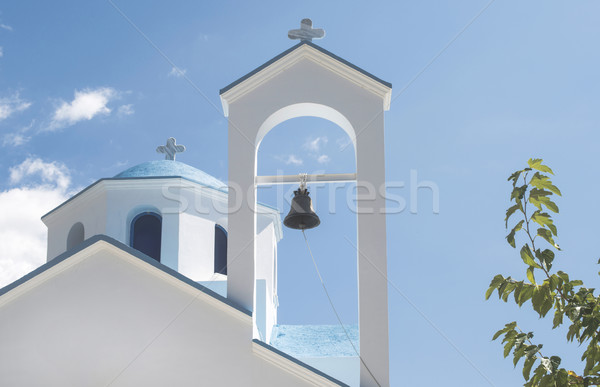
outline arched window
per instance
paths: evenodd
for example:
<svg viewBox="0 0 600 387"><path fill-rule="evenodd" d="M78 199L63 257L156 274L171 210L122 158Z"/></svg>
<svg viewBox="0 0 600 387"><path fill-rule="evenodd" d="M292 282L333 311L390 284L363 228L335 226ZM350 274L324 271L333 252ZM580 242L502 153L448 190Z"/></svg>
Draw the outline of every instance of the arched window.
<svg viewBox="0 0 600 387"><path fill-rule="evenodd" d="M67 239L67 251L70 250L84 241L84 225L80 222L76 222L71 228L68 234Z"/></svg>
<svg viewBox="0 0 600 387"><path fill-rule="evenodd" d="M227 233L224 228L217 224L215 226L215 235L214 258L214 272L217 273L227 275Z"/></svg>
<svg viewBox="0 0 600 387"><path fill-rule="evenodd" d="M161 237L162 219L160 215L150 212L146 212L138 215L134 218L131 224L131 246L136 249L160 262L161 242Z"/></svg>

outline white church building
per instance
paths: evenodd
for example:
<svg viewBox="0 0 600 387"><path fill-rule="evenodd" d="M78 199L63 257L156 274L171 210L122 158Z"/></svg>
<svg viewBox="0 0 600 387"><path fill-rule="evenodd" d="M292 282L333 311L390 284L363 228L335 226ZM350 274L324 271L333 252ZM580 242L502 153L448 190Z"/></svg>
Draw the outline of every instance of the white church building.
<svg viewBox="0 0 600 387"><path fill-rule="evenodd" d="M303 176L305 183L349 181L380 187L385 185L383 112L390 108L391 85L311 42L324 34L305 18L299 30L290 30L290 37L300 39L299 43L219 91L224 112L229 122L229 180L228 185L194 167L175 160L175 153L185 150L171 138L159 149L167 159L144 162L109 178L101 178L41 218L48 230L47 263L0 290L0 386L389 386L389 363L385 199L380 195L357 203L357 249L359 321L357 326L278 325L277 268L277 245L283 236L280 210L256 202L256 187L265 184L299 184L300 176L256 176L256 153L262 139L277 124L301 116L321 117L339 125L353 139L357 169L347 174Z"/></svg>

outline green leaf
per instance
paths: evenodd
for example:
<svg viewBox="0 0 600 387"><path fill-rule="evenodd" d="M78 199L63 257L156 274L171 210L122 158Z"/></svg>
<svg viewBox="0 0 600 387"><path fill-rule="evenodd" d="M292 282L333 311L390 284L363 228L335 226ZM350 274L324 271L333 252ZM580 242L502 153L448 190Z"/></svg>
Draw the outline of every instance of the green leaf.
<svg viewBox="0 0 600 387"><path fill-rule="evenodd" d="M557 245L552 237L552 233L550 230L543 228L538 228L537 231L537 235L543 238L544 239L554 247L560 250L559 246Z"/></svg>
<svg viewBox="0 0 600 387"><path fill-rule="evenodd" d="M530 266L527 270L527 277L530 282L535 285L536 284L534 274L534 268Z"/></svg>
<svg viewBox="0 0 600 387"><path fill-rule="evenodd" d="M506 237L508 243L514 248L516 248L515 241L515 233L523 228L522 227L524 220L520 220L515 226Z"/></svg>
<svg viewBox="0 0 600 387"><path fill-rule="evenodd" d="M486 292L485 295L485 300L488 300L493 292L496 288L490 286Z"/></svg>
<svg viewBox="0 0 600 387"><path fill-rule="evenodd" d="M514 330L514 329L516 326L516 321L513 321L513 322L505 324L505 327L495 333L492 339L492 341L496 340L499 336L505 333L511 332L515 333ZM504 342L506 339L503 341Z"/></svg>
<svg viewBox="0 0 600 387"><path fill-rule="evenodd" d="M551 290L555 290L559 288L562 284L563 281L555 274L552 274L549 279Z"/></svg>
<svg viewBox="0 0 600 387"><path fill-rule="evenodd" d="M525 355L526 347L523 345L522 344L519 348L514 351L513 356L513 364L516 368L516 366L520 359L521 358Z"/></svg>
<svg viewBox="0 0 600 387"><path fill-rule="evenodd" d="M553 329L554 329L561 325L563 321L563 318L564 312L559 309L558 308L555 312L553 320Z"/></svg>
<svg viewBox="0 0 600 387"><path fill-rule="evenodd" d="M505 302L507 302L509 296L516 287L517 283L513 281L509 282L508 282L507 286L503 289L502 300Z"/></svg>
<svg viewBox="0 0 600 387"><path fill-rule="evenodd" d="M555 213L559 213L559 209L557 205L549 198L545 197L540 197L539 200L539 202L547 207L547 208Z"/></svg>
<svg viewBox="0 0 600 387"><path fill-rule="evenodd" d="M568 375L567 370L563 369L558 370L556 377L556 385L557 387L568 386Z"/></svg>
<svg viewBox="0 0 600 387"><path fill-rule="evenodd" d="M529 184L539 189L547 189L561 197L562 195L560 191L557 187L553 185L548 176L543 175L538 172L536 172L532 178Z"/></svg>
<svg viewBox="0 0 600 387"><path fill-rule="evenodd" d="M516 204L512 206L506 211L505 224L506 229L508 226L508 221L511 215L515 213L514 212L520 208L519 204Z"/></svg>
<svg viewBox="0 0 600 387"><path fill-rule="evenodd" d="M540 308L540 313L541 317L545 317L548 312L552 307L554 303L553 298L549 292L544 295L546 296L545 297L543 302ZM547 288L546 291L547 292Z"/></svg>
<svg viewBox="0 0 600 387"><path fill-rule="evenodd" d="M554 252L548 249L546 249L540 252L539 248L535 253L536 257L542 262L546 270L550 270L552 266L552 263L555 257L555 256ZM556 285L552 287L556 289Z"/></svg>
<svg viewBox="0 0 600 387"><path fill-rule="evenodd" d="M500 330L495 333L492 338L492 341L494 341L501 335L506 332L506 329L504 328Z"/></svg>
<svg viewBox="0 0 600 387"><path fill-rule="evenodd" d="M504 348L504 352L503 354L505 359L508 356L511 350L515 344L515 340L513 339L514 340L510 340L505 344Z"/></svg>
<svg viewBox="0 0 600 387"><path fill-rule="evenodd" d="M535 289L535 285L525 284L524 284L521 292L519 296L519 300L518 302L519 306L522 306L522 304L529 300L533 295L533 290Z"/></svg>
<svg viewBox="0 0 600 387"><path fill-rule="evenodd" d="M523 174L523 170L519 170L510 175L508 179L506 180L514 182L513 183L513 187L515 186L521 174L522 172Z"/></svg>
<svg viewBox="0 0 600 387"><path fill-rule="evenodd" d="M543 227L548 227L554 236L558 235L557 234L557 229L552 220L549 214L537 211L531 216L531 220Z"/></svg>
<svg viewBox="0 0 600 387"><path fill-rule="evenodd" d="M545 299L545 294L542 287L536 287L533 292L532 303L534 310L540 314L541 317L541 314L542 304L544 303Z"/></svg>
<svg viewBox="0 0 600 387"><path fill-rule="evenodd" d="M538 210L542 211L542 205L546 206L550 211L557 213L559 212L558 206L548 197L553 194L545 189L531 188L529 195L529 202L536 206Z"/></svg>
<svg viewBox="0 0 600 387"><path fill-rule="evenodd" d="M556 372L561 363L561 358L557 356L551 356L550 358L552 373Z"/></svg>
<svg viewBox="0 0 600 387"><path fill-rule="evenodd" d="M509 199L521 200L524 196L528 186L526 185L522 185L524 186L515 187L511 193L511 198Z"/></svg>
<svg viewBox="0 0 600 387"><path fill-rule="evenodd" d="M529 356L531 357L527 357L524 363L523 370L523 376L526 381L530 379L530 373L531 369L535 362L537 358L534 356Z"/></svg>
<svg viewBox="0 0 600 387"><path fill-rule="evenodd" d="M541 164L544 161L541 159L529 159L528 164L530 168L535 169L542 172L549 173L554 175L554 174L551 168L545 165Z"/></svg>
<svg viewBox="0 0 600 387"><path fill-rule="evenodd" d="M562 271L558 271L557 274L565 283L567 283L569 282L569 278L568 274Z"/></svg>
<svg viewBox="0 0 600 387"><path fill-rule="evenodd" d="M490 297L493 292L493 290L497 289L500 284L504 281L504 277L500 274L497 274L492 280L489 286L489 288L486 292L485 297L486 301Z"/></svg>
<svg viewBox="0 0 600 387"><path fill-rule="evenodd" d="M519 304L520 294L522 290L524 285L523 281L519 281L518 283L517 281L516 287L514 293L514 297L515 303Z"/></svg>
<svg viewBox="0 0 600 387"><path fill-rule="evenodd" d="M532 266L536 268L541 268L535 261L535 260L531 251L528 245L529 244L525 244L522 248L520 252L521 257L524 263L528 265L528 266Z"/></svg>
<svg viewBox="0 0 600 387"><path fill-rule="evenodd" d="M530 197L538 198L543 197L547 197L552 195L552 193L551 192L544 189L532 188L530 191Z"/></svg>

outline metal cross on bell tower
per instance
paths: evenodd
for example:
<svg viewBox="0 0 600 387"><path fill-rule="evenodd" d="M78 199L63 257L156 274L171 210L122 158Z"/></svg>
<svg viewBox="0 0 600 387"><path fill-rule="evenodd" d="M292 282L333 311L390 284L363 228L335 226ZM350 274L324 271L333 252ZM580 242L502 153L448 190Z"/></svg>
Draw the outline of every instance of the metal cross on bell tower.
<svg viewBox="0 0 600 387"><path fill-rule="evenodd" d="M289 38L294 40L299 39L302 41L312 41L312 39L320 39L324 37L325 33L324 29L319 28L314 30L312 27L312 23L311 19L306 18L301 20L301 28L297 29L289 30L288 35Z"/></svg>
<svg viewBox="0 0 600 387"><path fill-rule="evenodd" d="M176 145L176 139L170 136L167 141L166 145L157 147L156 149L157 153L161 153L165 154L165 160L175 160L176 153L183 153L187 148L183 145Z"/></svg>

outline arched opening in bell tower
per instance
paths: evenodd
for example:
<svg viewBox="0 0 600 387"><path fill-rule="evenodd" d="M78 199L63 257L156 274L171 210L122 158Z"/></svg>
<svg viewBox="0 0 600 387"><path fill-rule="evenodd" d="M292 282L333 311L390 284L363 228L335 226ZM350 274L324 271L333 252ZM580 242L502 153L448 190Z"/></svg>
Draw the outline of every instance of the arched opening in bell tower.
<svg viewBox="0 0 600 387"><path fill-rule="evenodd" d="M358 320L357 255L354 245L356 245L357 221L354 198L356 182L335 182L331 183L308 183L314 209L321 220L320 226L305 232L311 249L330 296L344 325L356 333ZM283 175L356 173L356 160L353 142L346 130L330 120L312 116L301 116L284 120L265 133L258 146L257 155L257 176L279 176ZM278 307L277 326L301 325L319 325L340 326L330 305L314 266L301 231L283 227L283 239L277 244L277 268L276 272ZM289 211L293 191L298 189L298 183L265 185L257 185L257 201L279 209L283 220ZM265 341L277 340L277 327Z"/></svg>

